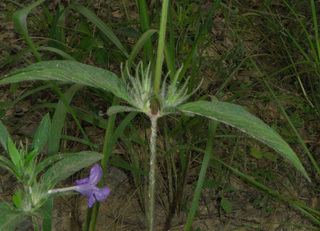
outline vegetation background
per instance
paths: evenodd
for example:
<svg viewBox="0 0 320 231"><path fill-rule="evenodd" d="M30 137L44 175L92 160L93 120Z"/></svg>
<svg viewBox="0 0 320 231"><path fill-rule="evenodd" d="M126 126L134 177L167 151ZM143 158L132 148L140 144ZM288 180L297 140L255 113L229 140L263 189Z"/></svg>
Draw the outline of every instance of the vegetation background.
<svg viewBox="0 0 320 231"><path fill-rule="evenodd" d="M214 96L220 100L240 104L276 130L296 151L313 181L308 182L284 160L271 150L230 127L219 124L214 136L213 153L205 179L198 211L193 223L193 230L318 230L320 223L320 171L318 165L320 161L320 41L318 35L318 18L320 6L317 1L283 0L239 0L213 1L171 0L168 18L167 44L165 56L166 68L170 72L183 65L184 75L190 76L189 89L194 89L203 81L194 98ZM31 43L35 45L36 52L14 23L13 18L14 12L36 1L2 0L0 4L0 76L37 61L38 55L43 60L68 59L105 68L120 74L120 64L125 62L139 44L143 32L150 30L145 36L151 39L144 44L144 51L137 53L137 58L146 61L153 59L156 41L153 29L158 29L161 5L160 0L146 1L149 23L144 24L143 1L115 0L70 1L47 1L28 12L27 22ZM148 147L149 122L145 117L122 113L114 118L113 148L108 165L107 183L113 194L102 204L97 223L97 230L143 230L145 226L144 216L145 178L149 156ZM208 136L208 126L199 118L177 120L170 118L160 121L158 179L156 200L157 208L157 229L162 230L182 230L187 218L202 162ZM55 119L62 129L60 150L102 150L105 129L110 125L106 111L112 103L112 96L90 88L74 89L69 86L59 86L70 106ZM0 87L0 118L8 127L11 133L24 142L32 136L41 118L48 112L53 114L62 97L48 83L28 82ZM55 230L80 230L85 219L86 199L74 196L59 199L55 205L53 218ZM10 198L16 185L4 170L0 170L0 199ZM73 177L76 179L87 173L83 172ZM74 181L71 179L64 184L69 185Z"/></svg>

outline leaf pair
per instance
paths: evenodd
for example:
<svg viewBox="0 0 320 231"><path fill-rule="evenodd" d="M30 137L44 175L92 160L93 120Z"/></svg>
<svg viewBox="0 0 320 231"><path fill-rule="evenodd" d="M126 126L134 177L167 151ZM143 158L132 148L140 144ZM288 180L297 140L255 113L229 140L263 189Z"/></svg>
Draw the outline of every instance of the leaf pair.
<svg viewBox="0 0 320 231"><path fill-rule="evenodd" d="M310 180L301 162L295 153L286 142L282 139L280 135L262 121L248 112L240 106L234 104L216 101L214 102L198 101L178 106L178 109L187 115L194 114L206 117L213 120L216 120L239 129L250 136L262 142L279 153L285 158L309 180ZM0 85L31 80L56 80L68 83L75 83L111 92L118 97L130 103L130 95L120 79L112 72L95 67L72 61L46 61L31 65L0 80ZM1 133L0 135L0 143L1 141Z"/></svg>

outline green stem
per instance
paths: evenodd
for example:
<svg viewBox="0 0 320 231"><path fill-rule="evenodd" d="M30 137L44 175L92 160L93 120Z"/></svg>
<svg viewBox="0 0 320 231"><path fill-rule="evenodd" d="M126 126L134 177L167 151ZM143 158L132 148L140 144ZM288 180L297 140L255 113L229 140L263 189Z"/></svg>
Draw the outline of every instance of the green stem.
<svg viewBox="0 0 320 231"><path fill-rule="evenodd" d="M95 229L97 219L99 211L100 205L100 203L98 202L96 203L95 204L93 208L92 207L91 220L89 226L89 231L94 231Z"/></svg>
<svg viewBox="0 0 320 231"><path fill-rule="evenodd" d="M88 208L86 214L86 218L84 226L84 230L83 228L84 231L88 231L89 229L92 216L92 214L93 208Z"/></svg>
<svg viewBox="0 0 320 231"><path fill-rule="evenodd" d="M161 16L160 25L159 36L157 52L156 64L155 69L154 82L154 86L153 90L155 95L158 95L160 88L161 80L162 68L164 57L165 38L166 34L166 29L168 10L169 0L163 0L162 5Z"/></svg>
<svg viewBox="0 0 320 231"><path fill-rule="evenodd" d="M137 2L139 10L140 18L140 24L142 32L143 33L149 30L150 29L149 22L148 10L146 2L146 0L138 0ZM147 61L147 60L151 60L152 56L152 46L151 39L149 38L144 47L145 47L144 52L145 52L144 63L148 62Z"/></svg>
<svg viewBox="0 0 320 231"><path fill-rule="evenodd" d="M191 205L190 211L189 211L186 224L184 228L185 231L187 231L191 230L192 226L193 220L198 209L199 203L199 201L201 194L205 178L210 161L211 155L212 157L213 141L214 135L216 131L218 124L219 123L215 121L211 121L209 124L208 138L206 146L206 148L200 171L199 176L194 195Z"/></svg>
<svg viewBox="0 0 320 231"><path fill-rule="evenodd" d="M148 192L149 204L149 208L148 212L149 214L148 225L149 231L153 231L154 229L154 222L155 192L155 183L156 179L155 174L157 164L156 163L156 150L157 130L157 122L158 116L154 115L152 115L151 117L150 115L151 125L150 148L150 160L149 181L149 187Z"/></svg>

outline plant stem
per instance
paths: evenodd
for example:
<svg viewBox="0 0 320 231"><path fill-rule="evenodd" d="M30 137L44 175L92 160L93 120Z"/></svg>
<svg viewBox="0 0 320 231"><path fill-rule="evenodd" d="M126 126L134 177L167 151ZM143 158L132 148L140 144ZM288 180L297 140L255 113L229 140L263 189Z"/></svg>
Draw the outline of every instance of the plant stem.
<svg viewBox="0 0 320 231"><path fill-rule="evenodd" d="M148 191L149 203L149 209L148 214L149 212L149 217L148 221L149 231L153 231L154 229L154 217L155 197L155 181L156 161L156 150L157 130L157 122L158 116L156 115L152 115L150 116L151 126L150 147L150 160L149 181L149 187Z"/></svg>
<svg viewBox="0 0 320 231"><path fill-rule="evenodd" d="M158 95L160 88L161 78L163 59L164 61L164 49L165 45L166 27L168 11L169 0L163 0L162 5L161 16L160 25L159 36L157 52L156 62L154 80L154 86L153 90L155 95Z"/></svg>
<svg viewBox="0 0 320 231"><path fill-rule="evenodd" d="M95 203L94 207L92 208L91 219L89 226L89 231L94 231L95 229L97 219L99 211L100 205L100 203Z"/></svg>

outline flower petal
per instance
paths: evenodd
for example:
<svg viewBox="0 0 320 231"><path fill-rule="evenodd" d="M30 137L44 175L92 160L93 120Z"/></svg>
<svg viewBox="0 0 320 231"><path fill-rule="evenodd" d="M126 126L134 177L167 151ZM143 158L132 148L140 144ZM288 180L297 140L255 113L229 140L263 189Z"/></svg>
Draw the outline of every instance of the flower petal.
<svg viewBox="0 0 320 231"><path fill-rule="evenodd" d="M96 200L100 201L100 202L105 200L109 195L110 193L110 189L107 187L103 187L105 188L98 189L94 191L94 195L96 199Z"/></svg>
<svg viewBox="0 0 320 231"><path fill-rule="evenodd" d="M91 169L90 172L89 180L89 184L96 185L97 185L101 178L103 173L102 170L101 166L99 164L95 164Z"/></svg>
<svg viewBox="0 0 320 231"><path fill-rule="evenodd" d="M87 178L80 179L75 181L76 186L77 185L81 185L86 184L89 182L89 177L85 177Z"/></svg>
<svg viewBox="0 0 320 231"><path fill-rule="evenodd" d="M88 197L88 207L91 208L94 204L96 201L96 199L93 193Z"/></svg>

